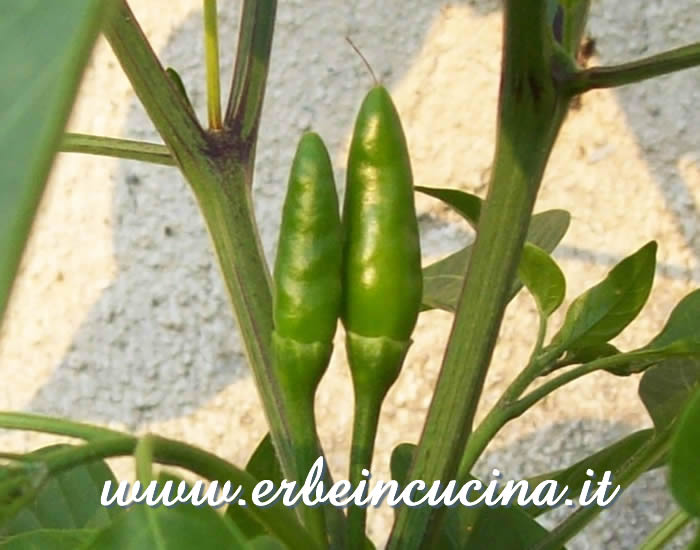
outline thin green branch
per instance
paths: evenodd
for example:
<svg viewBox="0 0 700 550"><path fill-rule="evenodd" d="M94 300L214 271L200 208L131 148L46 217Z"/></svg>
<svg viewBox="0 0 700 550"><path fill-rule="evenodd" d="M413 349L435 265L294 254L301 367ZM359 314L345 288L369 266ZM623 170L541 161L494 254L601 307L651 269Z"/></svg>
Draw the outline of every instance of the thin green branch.
<svg viewBox="0 0 700 550"><path fill-rule="evenodd" d="M204 0L205 51L206 60L207 80L208 116L210 129L220 130L222 127L221 100L220 95L220 77L219 54L218 28L217 17L217 4L216 0Z"/></svg>
<svg viewBox="0 0 700 550"><path fill-rule="evenodd" d="M135 160L155 164L171 166L175 166L176 162L167 147L161 144L116 138L73 133L65 133L58 151L70 153L80 153L105 156L130 160Z"/></svg>
<svg viewBox="0 0 700 550"><path fill-rule="evenodd" d="M436 388L421 439L408 478L424 480L429 486L435 480L455 479L459 462L470 434L475 413L525 239L534 203L548 157L569 103L557 90L552 75L553 43L544 0L507 0L504 7L504 48L496 151L489 190L480 221L477 236ZM401 507L387 549L416 550L422 546L429 546L439 531L443 509Z"/></svg>
<svg viewBox="0 0 700 550"><path fill-rule="evenodd" d="M672 539L687 525L691 518L684 510L679 508L665 519L647 538L639 547L638 550L659 550L665 547L668 542Z"/></svg>
<svg viewBox="0 0 700 550"><path fill-rule="evenodd" d="M272 43L277 0L243 0L238 46L231 90L225 116L225 126L236 130L243 141L254 139L262 109L263 98L268 72Z"/></svg>
<svg viewBox="0 0 700 550"><path fill-rule="evenodd" d="M605 67L595 67L574 73L564 85L570 94L579 94L593 89L617 87L638 82L689 68L700 66L700 43L696 43L629 63Z"/></svg>
<svg viewBox="0 0 700 550"><path fill-rule="evenodd" d="M508 406L510 416L514 418L522 414L540 400L561 387L575 380L595 371L622 366L638 360L652 361L657 358L664 358L664 351L657 353L641 350L605 357L580 365L561 374L545 382L515 402Z"/></svg>
<svg viewBox="0 0 700 550"><path fill-rule="evenodd" d="M520 416L542 399L551 393L569 383L592 372L625 364L637 356L637 352L612 356L581 365L562 374L546 382L520 399L521 395L542 372L555 363L560 351L554 349L541 355L533 357L528 365L518 375L487 414L469 439L459 466L458 480L466 480L476 462L496 434L510 421Z"/></svg>
<svg viewBox="0 0 700 550"><path fill-rule="evenodd" d="M143 485L147 485L155 479L153 473L153 458L154 436L151 434L147 434L139 438L134 450L134 458L135 470L137 478Z"/></svg>
<svg viewBox="0 0 700 550"><path fill-rule="evenodd" d="M0 412L0 429L32 431L80 439L86 441L108 438L125 437L126 433L106 428L59 418L29 413L13 412Z"/></svg>
<svg viewBox="0 0 700 550"><path fill-rule="evenodd" d="M152 49L125 0L115 0L115 11L105 22L104 33L136 93L166 145L184 171L202 162L202 152L209 150L207 138L186 100L166 73Z"/></svg>
<svg viewBox="0 0 700 550"><path fill-rule="evenodd" d="M639 448L614 474L612 481L623 489L629 486L641 475L647 471L661 459L665 456L670 448L672 431L668 429L665 431L657 434ZM605 508L595 505L580 508L555 528L530 550L558 550L567 542L602 512Z"/></svg>

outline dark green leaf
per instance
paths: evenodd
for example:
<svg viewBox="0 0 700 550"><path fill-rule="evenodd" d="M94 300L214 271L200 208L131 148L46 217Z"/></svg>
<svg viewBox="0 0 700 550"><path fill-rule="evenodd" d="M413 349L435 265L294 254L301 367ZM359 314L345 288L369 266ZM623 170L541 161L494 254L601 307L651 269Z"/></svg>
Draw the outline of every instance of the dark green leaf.
<svg viewBox="0 0 700 550"><path fill-rule="evenodd" d="M26 240L64 127L77 90L80 77L98 32L104 4L103 0L62 0L58 2L23 1L4 1L0 5L0 32L3 46L0 50L0 72L2 79L0 90L0 103L3 107L0 118L0 227L0 319L3 314Z"/></svg>
<svg viewBox="0 0 700 550"><path fill-rule="evenodd" d="M698 386L700 382L700 359L676 358L664 361L648 369L643 375L639 385L639 394L657 430L660 431L670 426L679 415L688 399Z"/></svg>
<svg viewBox="0 0 700 550"><path fill-rule="evenodd" d="M535 300L541 313L546 317L550 316L561 304L565 296L566 284L564 275L559 267L549 254L532 243L525 243L518 269L518 277L530 292Z"/></svg>
<svg viewBox="0 0 700 550"><path fill-rule="evenodd" d="M678 426L674 436L670 457L670 485L672 494L684 510L691 516L700 517L700 469L698 465L698 458L700 454L700 391L695 391L688 403L679 420Z"/></svg>
<svg viewBox="0 0 700 550"><path fill-rule="evenodd" d="M269 432L261 441L251 457L245 469L258 480L270 480L277 486L279 486L284 477L271 440ZM238 506L229 506L226 513L228 517L233 520L238 528L245 534L247 538L251 538L269 533L266 528L248 513L246 513L246 509ZM281 501L271 506L282 506Z"/></svg>
<svg viewBox="0 0 700 550"><path fill-rule="evenodd" d="M651 429L645 429L633 433L611 445L593 454L565 469L539 475L528 479L528 484L532 487L546 480L554 480L561 486L568 485L571 494L576 494L580 492L584 482L591 479L586 474L586 470L590 468L596 472L609 471L615 471L627 461L641 446L654 436L655 431ZM534 517L546 512L548 509L531 506L525 510ZM661 466L658 464L653 467Z"/></svg>
<svg viewBox="0 0 700 550"><path fill-rule="evenodd" d="M548 534L547 530L520 508L516 507L506 507L498 506L493 508L483 507L478 508L479 513L468 540L468 545L461 548L467 548L495 550L527 550L531 548Z"/></svg>
<svg viewBox="0 0 700 550"><path fill-rule="evenodd" d="M654 350L667 350L675 355L682 354L700 354L700 289L692 292L682 299L675 307L661 332L643 349Z"/></svg>
<svg viewBox="0 0 700 550"><path fill-rule="evenodd" d="M212 550L244 548L248 547L244 536L227 517L219 515L216 510L208 506L196 507L190 504L181 504L168 508L164 506L152 507L142 504L134 504L111 524L100 531L96 537L81 550L192 550Z"/></svg>
<svg viewBox="0 0 700 550"><path fill-rule="evenodd" d="M613 374L623 376L642 372L659 363L673 359L700 359L700 290L696 290L685 297L679 302L672 312L662 331L647 345L629 354L633 356L627 363L607 370Z"/></svg>
<svg viewBox="0 0 700 550"><path fill-rule="evenodd" d="M93 529L39 529L32 531L9 537L6 539L0 539L0 549L5 550L74 550L86 544L96 536L97 531Z"/></svg>
<svg viewBox="0 0 700 550"><path fill-rule="evenodd" d="M480 197L466 192L455 189L443 188L435 188L416 186L415 190L438 199L446 203L465 219L474 229L476 229L480 215L483 201Z"/></svg>
<svg viewBox="0 0 700 550"><path fill-rule="evenodd" d="M98 527L108 524L120 511L116 508L105 508L99 503L105 481L117 482L106 462L96 461L52 476L40 489L36 497L2 528L2 534L12 535L39 529L78 529L86 527ZM52 445L30 453L27 458L39 458L43 455L62 449L70 448L70 445Z"/></svg>
<svg viewBox="0 0 700 550"><path fill-rule="evenodd" d="M281 467L279 463L269 432L261 441L251 457L246 467L246 471L259 480L270 480L278 486L284 478Z"/></svg>
<svg viewBox="0 0 700 550"><path fill-rule="evenodd" d="M472 244L427 267L423 271L424 282L423 293L423 310L440 309L451 312L455 310L471 255ZM528 233L527 240L548 252L552 251L562 239L568 228L570 216L565 210L551 210L533 216ZM521 281L515 280L511 292L511 298L515 296L522 286Z"/></svg>
<svg viewBox="0 0 700 550"><path fill-rule="evenodd" d="M245 470L258 480L271 480L277 487L285 479L269 433L261 441L251 457ZM238 528L249 538L270 534L267 529L248 512L248 508L243 508L235 506L228 506L227 516L232 519ZM342 523L345 517L341 509L329 507L326 514L326 523L333 533L343 532L344 527ZM283 508L284 504L280 501L270 506ZM367 547L373 548L373 545Z"/></svg>
<svg viewBox="0 0 700 550"><path fill-rule="evenodd" d="M559 332L553 337L551 345L564 349L582 349L600 345L618 335L638 314L646 302L652 286L655 268L656 242L652 241L614 267L602 282L591 288L574 300L567 312L565 320Z"/></svg>

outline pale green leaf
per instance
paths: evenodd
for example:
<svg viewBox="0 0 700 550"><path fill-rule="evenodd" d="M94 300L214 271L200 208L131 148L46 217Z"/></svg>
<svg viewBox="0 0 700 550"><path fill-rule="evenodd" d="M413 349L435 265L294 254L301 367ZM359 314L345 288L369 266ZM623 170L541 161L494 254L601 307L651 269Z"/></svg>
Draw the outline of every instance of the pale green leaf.
<svg viewBox="0 0 700 550"><path fill-rule="evenodd" d="M23 0L0 2L0 35L2 39L0 51L0 73L2 77L0 88L0 165L0 265L0 318L4 312L11 288L42 192L85 65L97 35L105 4L104 0L63 0L57 1Z"/></svg>

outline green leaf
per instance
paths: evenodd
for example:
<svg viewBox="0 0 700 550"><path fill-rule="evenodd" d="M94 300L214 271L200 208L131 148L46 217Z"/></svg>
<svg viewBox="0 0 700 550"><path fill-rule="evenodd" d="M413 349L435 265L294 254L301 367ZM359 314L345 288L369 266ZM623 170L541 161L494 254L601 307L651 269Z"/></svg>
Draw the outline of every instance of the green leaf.
<svg viewBox="0 0 700 550"><path fill-rule="evenodd" d="M461 290L468 265L471 257L472 244L427 267L423 271L424 282L423 291L423 310L438 309L454 312ZM568 212L561 210L550 210L533 216L527 236L527 241L548 252L552 251L559 243L568 229L570 218ZM515 280L511 292L511 298L515 296L522 286L521 280Z"/></svg>
<svg viewBox="0 0 700 550"><path fill-rule="evenodd" d="M661 362L673 359L700 359L700 289L692 292L681 300L675 307L661 332L642 348L626 354L631 356L627 363L605 370L619 376L625 376L642 372Z"/></svg>
<svg viewBox="0 0 700 550"><path fill-rule="evenodd" d="M700 289L692 292L682 299L675 307L661 332L648 344L642 349L651 350L662 350L671 352L675 355L680 354L700 354Z"/></svg>
<svg viewBox="0 0 700 550"><path fill-rule="evenodd" d="M547 530L520 508L516 507L505 507L499 506L494 508L482 507L478 508L479 512L476 522L473 526L465 548L496 550L527 550L531 548L548 534ZM565 550L561 546L558 550Z"/></svg>
<svg viewBox="0 0 700 550"><path fill-rule="evenodd" d="M608 471L615 471L627 461L641 446L654 436L656 430L650 429L645 429L633 433L605 448L564 469L546 473L528 478L528 484L532 487L546 480L555 480L560 486L567 485L570 490L570 494L576 494L580 493L583 483L591 479L586 474L586 470L590 468L597 472ZM532 518L544 513L548 510L532 506L525 510ZM661 466L657 464L653 467Z"/></svg>
<svg viewBox="0 0 700 550"><path fill-rule="evenodd" d="M680 414L689 397L693 394L700 383L700 359L676 358L666 360L648 369L643 375L639 385L638 393L652 420L657 431L662 431L673 423Z"/></svg>
<svg viewBox="0 0 700 550"><path fill-rule="evenodd" d="M670 486L672 494L684 510L691 516L700 517L700 468L698 468L698 456L700 456L700 391L695 391L687 406L681 415L673 441L670 456Z"/></svg>
<svg viewBox="0 0 700 550"><path fill-rule="evenodd" d="M42 192L85 65L97 35L105 1L101 0L63 0L59 2L23 1L2 2L0 9L0 34L2 41L0 52L0 72L2 79L0 94L0 164L3 168L0 179L0 319L4 312L11 288Z"/></svg>
<svg viewBox="0 0 700 550"><path fill-rule="evenodd" d="M93 529L39 529L32 531L9 537L6 539L0 539L0 549L5 550L74 550L86 544L96 536L97 531Z"/></svg>
<svg viewBox="0 0 700 550"><path fill-rule="evenodd" d="M602 282L586 291L575 300L568 309L563 325L560 330L553 338L550 347L571 350L597 346L606 342L619 334L638 314L646 302L650 292L653 280L655 267L656 242L652 241L616 265Z"/></svg>
<svg viewBox="0 0 700 550"><path fill-rule="evenodd" d="M258 480L270 480L278 487L284 478L269 432L267 433L258 445L246 466L246 470ZM262 535L268 534L268 530L260 523L244 511L246 510L238 506L229 506L227 510L226 514L247 537L251 538ZM282 506L281 502L277 502L271 506Z"/></svg>
<svg viewBox="0 0 700 550"><path fill-rule="evenodd" d="M540 311L545 317L549 317L561 304L565 296L566 283L564 275L559 267L547 252L531 243L525 243L518 270L518 277L530 292L535 300Z"/></svg>
<svg viewBox="0 0 700 550"><path fill-rule="evenodd" d="M285 479L269 433L267 433L254 452L246 466L247 471L256 478L260 480L265 479L269 480L278 485Z"/></svg>
<svg viewBox="0 0 700 550"><path fill-rule="evenodd" d="M105 481L117 482L111 470L104 461L96 461L60 473L51 477L40 489L35 498L0 530L1 534L12 535L40 529L78 529L88 527L99 527L107 524L121 511L116 508L104 508L99 501ZM37 450L25 456L28 460L39 458L43 455L62 449L70 448L70 445L51 445Z"/></svg>
<svg viewBox="0 0 700 550"><path fill-rule="evenodd" d="M443 188L435 188L415 186L415 190L443 201L459 214L475 229L476 229L480 215L483 201L480 197L466 192L455 189Z"/></svg>
<svg viewBox="0 0 700 550"><path fill-rule="evenodd" d="M248 548L246 540L230 519L217 513L215 509L208 506L196 507L191 504L181 504L168 508L164 506L152 507L142 504L134 504L111 524L100 531L94 539L84 546L81 550L190 550L194 548L198 550L218 550L226 548Z"/></svg>

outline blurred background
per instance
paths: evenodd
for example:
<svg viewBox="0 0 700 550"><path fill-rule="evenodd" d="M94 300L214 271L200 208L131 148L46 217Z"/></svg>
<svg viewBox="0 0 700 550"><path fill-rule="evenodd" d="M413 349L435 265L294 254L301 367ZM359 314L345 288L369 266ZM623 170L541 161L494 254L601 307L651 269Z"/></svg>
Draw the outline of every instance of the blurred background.
<svg viewBox="0 0 700 550"><path fill-rule="evenodd" d="M243 465L267 429L207 234L191 193L175 169L87 156L59 155L0 337L0 409L35 411L184 439ZM268 260L274 259L281 206L291 158L302 130L312 128L324 137L332 153L339 187L343 187L347 148L356 110L373 80L344 37L351 36L395 98L407 134L417 185L452 187L484 195L492 156L500 60L501 2L420 0L280 0L272 61L259 142L254 190L256 214ZM555 254L568 279L567 303L603 277L612 264L654 239L659 241L658 271L650 299L638 320L613 342L623 349L644 344L660 329L673 306L700 282L699 200L700 185L700 70L696 69L617 90L590 92L569 116L552 156L536 209L565 208L573 214L570 230ZM508 480L563 467L651 422L637 397L638 377L622 379L600 372L563 388L505 429L480 462L476 472L488 477L496 466ZM700 39L700 5L694 0L656 0L640 3L594 0L589 30L596 43L592 64L624 62ZM444 312L422 313L404 369L384 406L373 474L387 480L390 451L398 442L417 442L453 316ZM160 141L106 42L100 41L87 71L70 124L73 131L154 141ZM130 4L163 63L178 70L201 119L206 120L201 3L196 0L132 0ZM574 549L632 549L671 509L663 470L645 476L568 547ZM339 329L335 357L318 393L317 412L322 438L334 476L346 478L352 411L352 393ZM526 361L534 342L537 320L533 302L522 292L509 306L480 409L482 415ZM474 236L463 221L436 200L416 196L426 265L469 243ZM223 95L227 92L237 39L239 1L219 0ZM50 439L5 431L0 437L5 450L28 450ZM391 509L370 511L370 535L380 545L388 534ZM566 509L541 516L549 527L566 515ZM128 475L129 461L116 461L117 472ZM551 334L562 319L563 307L552 323Z"/></svg>

